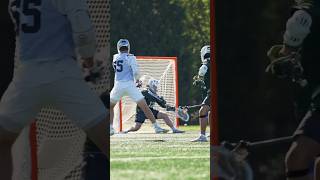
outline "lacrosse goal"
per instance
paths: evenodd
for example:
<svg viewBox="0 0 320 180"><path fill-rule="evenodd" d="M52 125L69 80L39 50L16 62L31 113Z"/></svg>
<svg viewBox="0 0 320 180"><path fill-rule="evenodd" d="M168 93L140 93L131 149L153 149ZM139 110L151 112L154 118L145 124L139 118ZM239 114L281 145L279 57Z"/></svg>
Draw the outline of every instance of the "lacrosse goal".
<svg viewBox="0 0 320 180"><path fill-rule="evenodd" d="M77 128L71 121L67 119L63 113L58 110L51 107L47 107L42 109L36 118L38 120L30 126L24 129L15 143L12 150L13 154L13 162L14 172L13 179L18 180L79 180L83 179L83 169L84 165L83 156L84 145L86 140L86 136L83 131ZM99 94L108 89L111 81L110 71L108 70L111 65L109 60L110 36L110 27L109 23L110 17L110 0L87 0L89 7L91 18L96 30L97 40L97 54L95 55L95 59L107 61L106 72L102 81L95 85L92 85L92 89Z"/></svg>
<svg viewBox="0 0 320 180"><path fill-rule="evenodd" d="M177 57L163 57L141 56L137 56L137 62L139 66L141 76L142 86L140 89L145 89L149 79L153 78L160 81L158 89L158 95L163 96L169 105L176 107L178 107L178 80ZM114 127L120 132L128 128L134 124L136 112L136 103L131 100L130 98L125 96L121 100L116 106L114 110L115 112L114 123ZM168 114L170 119L174 121L177 127L179 124L178 120L176 117L175 112L169 112L157 105L155 105L155 109ZM157 121L161 124L163 121ZM148 120L146 123L150 123Z"/></svg>

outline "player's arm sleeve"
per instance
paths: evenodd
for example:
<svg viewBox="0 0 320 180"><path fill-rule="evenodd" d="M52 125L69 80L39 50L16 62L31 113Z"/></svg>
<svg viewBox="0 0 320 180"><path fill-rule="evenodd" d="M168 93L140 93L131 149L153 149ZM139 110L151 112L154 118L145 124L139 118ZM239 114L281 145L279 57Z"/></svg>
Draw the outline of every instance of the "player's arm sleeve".
<svg viewBox="0 0 320 180"><path fill-rule="evenodd" d="M303 41L307 36L310 32L310 28L312 24L312 18L309 13L304 10L298 10L293 13L293 14L288 20L286 24L286 30L283 36L283 43L287 45L292 47L296 47L300 46L303 42Z"/></svg>
<svg viewBox="0 0 320 180"><path fill-rule="evenodd" d="M86 58L93 57L95 53L96 49L96 36L94 28L90 19L90 17L86 0L52 0L53 4L55 5L58 10L58 11L67 16L71 24L73 35L74 42L76 46L77 50L79 54L82 58Z"/></svg>
<svg viewBox="0 0 320 180"><path fill-rule="evenodd" d="M130 66L132 70L134 76L136 80L139 80L140 78L140 72L139 67L137 63L136 57L134 56L130 56Z"/></svg>
<svg viewBox="0 0 320 180"><path fill-rule="evenodd" d="M167 108L166 103L166 102L163 98L157 97L155 97L155 100L159 106L163 108Z"/></svg>
<svg viewBox="0 0 320 180"><path fill-rule="evenodd" d="M208 69L207 65L204 64L199 68L198 75L202 77L207 73Z"/></svg>
<svg viewBox="0 0 320 180"><path fill-rule="evenodd" d="M166 105L166 101L162 98L158 97L160 96L155 96L148 93L150 92L146 91L142 91L142 93L146 98L151 100L152 102L156 102L160 107L164 108L168 107Z"/></svg>

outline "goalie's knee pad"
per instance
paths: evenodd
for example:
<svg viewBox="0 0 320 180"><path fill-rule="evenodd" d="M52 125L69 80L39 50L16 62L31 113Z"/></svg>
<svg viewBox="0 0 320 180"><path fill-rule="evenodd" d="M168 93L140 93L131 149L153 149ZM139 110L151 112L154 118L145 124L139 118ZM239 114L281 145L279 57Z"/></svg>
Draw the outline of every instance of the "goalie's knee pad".
<svg viewBox="0 0 320 180"><path fill-rule="evenodd" d="M309 173L309 169L301 169L303 170L288 171L286 173L286 177L289 178L297 178L307 176Z"/></svg>

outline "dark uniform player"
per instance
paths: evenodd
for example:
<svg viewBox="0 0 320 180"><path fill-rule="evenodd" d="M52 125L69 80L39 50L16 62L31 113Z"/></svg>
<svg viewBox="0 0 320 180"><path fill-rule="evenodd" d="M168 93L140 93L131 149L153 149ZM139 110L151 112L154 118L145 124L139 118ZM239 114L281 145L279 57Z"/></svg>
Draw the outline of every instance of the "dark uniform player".
<svg viewBox="0 0 320 180"><path fill-rule="evenodd" d="M201 48L201 57L202 65L199 69L198 75L194 77L194 85L200 86L203 96L205 96L204 101L203 99L202 105L199 111L199 112L200 134L198 138L197 138L191 141L196 142L205 142L207 141L206 132L206 128L209 120L210 106L210 65L209 67L210 63L209 64L210 58L210 46L207 45Z"/></svg>
<svg viewBox="0 0 320 180"><path fill-rule="evenodd" d="M173 133L181 133L185 132L176 128L173 124L173 123L170 119L167 114L160 112L159 111L154 109L154 106L156 102L160 107L165 108L169 111L174 111L176 107L172 107L166 104L166 101L162 98L164 97L159 97L157 94L157 87L159 82L158 81L154 79L150 79L148 83L147 89L142 91L142 93L149 107L153 114L156 119L163 119L166 124L171 128ZM138 107L137 106L136 113L135 126L134 126L123 132L126 133L139 130L147 118L142 110ZM165 133L169 131L161 128L162 129L160 129L156 127L154 127L156 133Z"/></svg>
<svg viewBox="0 0 320 180"><path fill-rule="evenodd" d="M299 85L303 93L296 98L308 97L307 101L302 101L298 102L301 108L302 107L308 106L304 117L295 134L295 138L286 156L286 162L287 180L305 180L310 179L309 175L311 171L310 166L320 154L320 52L320 0L296 0L296 4L293 9L292 15L288 20L286 26L286 31L283 37L283 45L271 48L268 54L270 58L276 56L284 58L295 59L294 61L287 61L288 63L275 63L272 68L272 72L279 77L285 77L298 84ZM315 173L315 179L320 179L319 168L316 168ZM318 161L316 161L316 167L320 167ZM276 59L271 58L272 62Z"/></svg>

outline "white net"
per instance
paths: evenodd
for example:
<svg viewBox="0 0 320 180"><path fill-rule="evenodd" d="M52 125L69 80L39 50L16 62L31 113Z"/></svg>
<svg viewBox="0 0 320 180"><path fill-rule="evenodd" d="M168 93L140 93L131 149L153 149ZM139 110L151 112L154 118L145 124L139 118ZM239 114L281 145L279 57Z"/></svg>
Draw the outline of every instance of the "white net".
<svg viewBox="0 0 320 180"><path fill-rule="evenodd" d="M14 180L36 180L61 180L65 179L72 180L81 180L82 168L84 165L82 154L86 137L83 131L78 128L59 111L50 107L42 109L38 115L36 123L31 126L31 128L25 128L15 143L13 148L14 160L13 159L14 167ZM91 87L99 94L109 88L111 78L109 69L111 64L109 60L110 34L110 28L109 24L110 16L110 0L87 0L90 10L91 18L96 30L98 47L95 58L107 62L104 78L96 85ZM25 149L22 155L21 153L21 149ZM30 179L30 171L32 177Z"/></svg>
<svg viewBox="0 0 320 180"><path fill-rule="evenodd" d="M156 79L160 81L158 89L158 95L163 96L169 106L170 105L176 107L178 104L178 95L177 82L178 82L176 58L174 57L137 57L137 61L139 66L140 72L142 76L140 80L144 81L143 82L143 86L139 89L144 90L150 78ZM136 103L132 101L129 97L125 96L121 100L116 106L115 109L114 126L120 131L125 130L133 125L135 120L136 110ZM169 113L169 118L177 124L177 120L174 112L168 112L164 109L157 105L154 107L161 112ZM150 126L145 126L141 129L148 131ZM158 121L160 125L164 121ZM151 122L146 121L147 124Z"/></svg>

